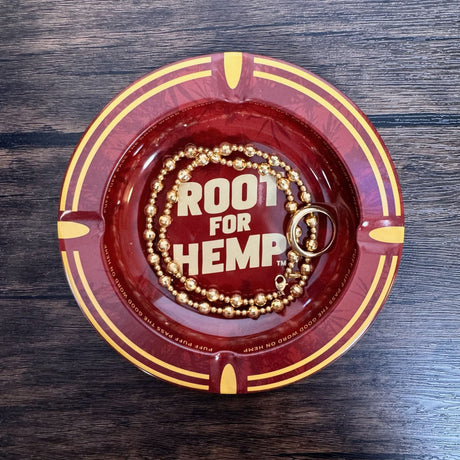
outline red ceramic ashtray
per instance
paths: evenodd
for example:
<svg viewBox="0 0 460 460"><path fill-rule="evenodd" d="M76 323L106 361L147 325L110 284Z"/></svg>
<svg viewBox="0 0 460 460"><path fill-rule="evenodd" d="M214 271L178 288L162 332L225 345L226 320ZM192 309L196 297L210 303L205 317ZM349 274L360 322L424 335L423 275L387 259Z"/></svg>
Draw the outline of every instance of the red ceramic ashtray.
<svg viewBox="0 0 460 460"><path fill-rule="evenodd" d="M279 60L242 53L224 53L188 59L157 70L129 86L107 105L88 128L72 157L63 184L58 222L60 249L71 288L84 314L108 343L131 362L149 374L180 385L211 392L242 393L272 389L295 382L320 370L350 348L372 323L389 294L401 256L404 230L402 200L398 181L391 159L379 135L361 111L337 89L308 71ZM147 258L144 209L151 194L151 183L162 174L165 162L191 144L210 149L224 142L244 146L250 144L297 171L315 203L327 209L337 226L331 250L312 260L313 271L301 295L293 299L280 313L265 311L256 320L240 313L230 318L217 313L201 314L193 304L182 304L162 283ZM193 171L194 206L171 208L168 237L176 259L180 254L184 276L192 277L206 290L216 289L227 297L239 293L248 297L273 292L274 279L287 268L286 236L289 214L285 208L286 196L281 189L269 194L267 182L252 168L243 170L212 162ZM333 237L331 221L318 213L317 242L321 248ZM175 173L164 178L165 192L175 185ZM158 207L164 207L167 199L158 192Z"/></svg>

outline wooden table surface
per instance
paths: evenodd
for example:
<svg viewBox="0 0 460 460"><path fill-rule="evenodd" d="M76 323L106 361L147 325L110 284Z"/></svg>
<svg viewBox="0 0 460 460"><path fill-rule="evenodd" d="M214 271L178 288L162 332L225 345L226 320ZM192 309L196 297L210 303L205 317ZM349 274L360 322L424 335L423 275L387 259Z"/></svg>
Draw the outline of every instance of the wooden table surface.
<svg viewBox="0 0 460 460"><path fill-rule="evenodd" d="M1 214L0 273L1 316L0 329L0 458L188 459L195 458L232 459L460 459L459 426L460 205L459 14L457 1L336 1L306 2L299 0L264 2L134 1L124 2L2 0L0 14L0 207ZM221 396L187 390L147 376L111 349L82 315L66 281L57 244L56 221L61 182L74 147L88 124L111 98L131 82L154 69L186 57L230 50L240 50L279 58L315 72L346 93L372 120L389 148L401 182L406 214L406 240L401 267L389 300L368 333L345 356L312 377L276 391L242 396Z"/></svg>

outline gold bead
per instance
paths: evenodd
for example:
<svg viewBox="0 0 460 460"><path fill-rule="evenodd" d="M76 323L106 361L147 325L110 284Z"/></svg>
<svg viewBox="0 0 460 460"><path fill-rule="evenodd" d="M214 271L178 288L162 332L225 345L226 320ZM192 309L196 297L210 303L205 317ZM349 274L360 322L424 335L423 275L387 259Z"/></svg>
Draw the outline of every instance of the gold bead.
<svg viewBox="0 0 460 460"><path fill-rule="evenodd" d="M167 201L170 203L177 203L178 201L178 195L176 191L172 190L170 190L167 194Z"/></svg>
<svg viewBox="0 0 460 460"><path fill-rule="evenodd" d="M319 244L315 241L317 240L309 240L307 243L307 250L310 251L315 251L317 249L318 245Z"/></svg>
<svg viewBox="0 0 460 460"><path fill-rule="evenodd" d="M203 153L202 153L198 156L197 161L198 165L203 166L207 165L209 162L209 158L207 154Z"/></svg>
<svg viewBox="0 0 460 460"><path fill-rule="evenodd" d="M172 261L168 263L167 267L167 271L175 275L179 273L180 272L180 268L179 264L174 261Z"/></svg>
<svg viewBox="0 0 460 460"><path fill-rule="evenodd" d="M269 158L269 164L273 166L279 166L280 161L278 157L274 155Z"/></svg>
<svg viewBox="0 0 460 460"><path fill-rule="evenodd" d="M179 292L176 296L176 300L181 303L188 303L188 297L187 293L183 292Z"/></svg>
<svg viewBox="0 0 460 460"><path fill-rule="evenodd" d="M209 301L214 302L218 300L220 295L216 288L215 290L212 288L207 291L206 295Z"/></svg>
<svg viewBox="0 0 460 460"><path fill-rule="evenodd" d="M253 319L257 319L258 318L260 313L259 314L259 309L255 306L251 306L248 310L248 316Z"/></svg>
<svg viewBox="0 0 460 460"><path fill-rule="evenodd" d="M233 166L235 170L240 171L244 170L246 165L244 160L241 158L236 158L233 162Z"/></svg>
<svg viewBox="0 0 460 460"><path fill-rule="evenodd" d="M169 240L163 238L159 240L157 244L157 248L162 252L167 251L170 249L170 244Z"/></svg>
<svg viewBox="0 0 460 460"><path fill-rule="evenodd" d="M239 294L235 294L231 296L230 303L235 307L240 307L243 303L243 299L241 295Z"/></svg>
<svg viewBox="0 0 460 460"><path fill-rule="evenodd" d="M296 238L299 239L302 235L302 229L300 227L296 227L295 234Z"/></svg>
<svg viewBox="0 0 460 460"><path fill-rule="evenodd" d="M153 217L156 213L157 212L157 208L153 205L149 204L150 205L145 206L144 210L144 214L149 217Z"/></svg>
<svg viewBox="0 0 460 460"><path fill-rule="evenodd" d="M232 306L228 306L223 309L223 315L227 318L233 318L235 315L235 311L233 307Z"/></svg>
<svg viewBox="0 0 460 460"><path fill-rule="evenodd" d="M147 258L148 262L152 265L155 265L159 263L160 261L160 256L154 253L150 253Z"/></svg>
<svg viewBox="0 0 460 460"><path fill-rule="evenodd" d="M317 221L317 217L313 215L314 216L311 216L306 219L305 220L306 224L311 227L315 227L316 226L318 222Z"/></svg>
<svg viewBox="0 0 460 460"><path fill-rule="evenodd" d="M302 275L308 275L312 273L313 268L311 264L302 264L300 268L300 271Z"/></svg>
<svg viewBox="0 0 460 460"><path fill-rule="evenodd" d="M292 181L296 181L300 179L300 175L297 171L293 170L290 170L288 174L289 179Z"/></svg>
<svg viewBox="0 0 460 460"><path fill-rule="evenodd" d="M166 287L170 286L171 282L171 278L168 276L164 275L159 278L159 280L160 284L164 287Z"/></svg>
<svg viewBox="0 0 460 460"><path fill-rule="evenodd" d="M190 180L191 179L191 175L189 171L187 169L184 169L180 170L177 177L180 182L186 182Z"/></svg>
<svg viewBox="0 0 460 460"><path fill-rule="evenodd" d="M214 163L219 163L221 160L220 152L218 150L217 152L213 151L209 156L210 160Z"/></svg>
<svg viewBox="0 0 460 460"><path fill-rule="evenodd" d="M270 167L267 163L263 163L258 166L258 170L261 175L265 175L269 173L270 169Z"/></svg>
<svg viewBox="0 0 460 460"><path fill-rule="evenodd" d="M193 144L188 144L185 148L184 152L186 157L192 159L190 158L194 158L198 152L196 146Z"/></svg>
<svg viewBox="0 0 460 460"><path fill-rule="evenodd" d="M303 289L300 285L296 284L295 284L290 288L290 292L292 296L296 298L299 297L303 294Z"/></svg>
<svg viewBox="0 0 460 460"><path fill-rule="evenodd" d="M171 224L172 220L170 216L171 215L163 215L159 217L159 222L160 226L164 227L168 227Z"/></svg>
<svg viewBox="0 0 460 460"><path fill-rule="evenodd" d="M279 299L274 299L271 304L271 308L274 309L272 310L278 313L282 311L284 309L284 305L282 301Z"/></svg>
<svg viewBox="0 0 460 460"><path fill-rule="evenodd" d="M198 309L200 313L204 314L208 314L211 312L211 308L209 304L207 302L203 302L199 304Z"/></svg>
<svg viewBox="0 0 460 460"><path fill-rule="evenodd" d="M225 156L227 156L231 154L232 152L232 145L227 142L223 142L220 146L220 150L222 155Z"/></svg>
<svg viewBox="0 0 460 460"><path fill-rule="evenodd" d="M175 167L176 163L172 158L169 158L165 160L163 164L164 168L168 171L172 171Z"/></svg>
<svg viewBox="0 0 460 460"><path fill-rule="evenodd" d="M285 205L286 212L287 211L291 213L295 212L297 209L297 203L293 201L288 201Z"/></svg>
<svg viewBox="0 0 460 460"><path fill-rule="evenodd" d="M193 291L196 289L197 285L197 281L193 278L187 278L184 283L185 287L188 291Z"/></svg>
<svg viewBox="0 0 460 460"><path fill-rule="evenodd" d="M311 203L312 198L310 193L308 192L302 192L301 195L301 200L306 203L308 204Z"/></svg>
<svg viewBox="0 0 460 460"><path fill-rule="evenodd" d="M250 145L246 145L245 150L245 152L246 156L251 157L252 157L256 154L256 150L254 146L249 144Z"/></svg>
<svg viewBox="0 0 460 460"><path fill-rule="evenodd" d="M155 237L155 232L152 230L148 229L143 232L143 236L144 240L149 241L153 240Z"/></svg>
<svg viewBox="0 0 460 460"><path fill-rule="evenodd" d="M156 180L152 182L151 187L152 191L157 192L161 191L163 188L163 183L161 181L157 180Z"/></svg>
<svg viewBox="0 0 460 460"><path fill-rule="evenodd" d="M288 179L284 178L281 178L277 180L277 186L280 190L285 191L289 189L290 183Z"/></svg>
<svg viewBox="0 0 460 460"><path fill-rule="evenodd" d="M292 262L298 262L300 257L299 256L294 250L290 250L287 255L289 261Z"/></svg>
<svg viewBox="0 0 460 460"><path fill-rule="evenodd" d="M262 293L257 293L254 299L255 304L259 306L263 306L266 302L266 296Z"/></svg>

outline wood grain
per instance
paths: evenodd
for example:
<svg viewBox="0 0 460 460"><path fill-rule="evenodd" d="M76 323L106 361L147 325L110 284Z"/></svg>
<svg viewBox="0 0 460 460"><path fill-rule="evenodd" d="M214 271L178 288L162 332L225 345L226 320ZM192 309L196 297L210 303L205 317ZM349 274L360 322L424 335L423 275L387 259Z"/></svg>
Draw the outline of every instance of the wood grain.
<svg viewBox="0 0 460 460"><path fill-rule="evenodd" d="M0 345L0 458L187 459L191 458L254 459L460 459L459 374L460 227L459 94L459 16L457 2L412 1L402 2L363 1L187 2L170 1L76 2L27 0L2 2L0 18L0 210L2 218L0 246ZM391 296L372 328L353 349L329 367L306 380L276 391L248 396L224 397L190 391L150 378L121 358L101 339L80 312L67 284L59 256L55 226L61 182L74 147L87 125L117 92L149 71L182 58L225 50L241 50L276 57L309 69L337 86L358 104L376 125L391 153L399 175L405 203L407 233L402 264Z"/></svg>

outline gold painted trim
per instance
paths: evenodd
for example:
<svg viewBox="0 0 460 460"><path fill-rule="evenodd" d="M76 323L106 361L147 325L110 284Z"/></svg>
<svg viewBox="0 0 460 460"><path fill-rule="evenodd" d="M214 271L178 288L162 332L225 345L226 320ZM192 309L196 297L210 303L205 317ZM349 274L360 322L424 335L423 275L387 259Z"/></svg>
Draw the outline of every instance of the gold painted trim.
<svg viewBox="0 0 460 460"><path fill-rule="evenodd" d="M237 382L235 369L233 367L229 362L224 367L221 375L220 386L220 394L237 394Z"/></svg>
<svg viewBox="0 0 460 460"><path fill-rule="evenodd" d="M143 78L129 87L111 102L100 114L90 126L84 135L73 156L69 165L67 173L64 180L61 196L60 207L61 212L66 210L66 201L71 179L73 175L76 165L81 155L83 150L91 137L96 130L102 123L107 116L124 100L143 86L163 76L176 71L193 66L203 64L211 63L211 57L208 56L177 63L159 70Z"/></svg>
<svg viewBox="0 0 460 460"><path fill-rule="evenodd" d="M384 266L385 264L386 256L382 255L379 260L375 275L368 291L360 306L348 323L345 326L336 336L321 348L311 355L292 365L269 372L265 373L248 376L248 381L266 379L287 373L297 369L316 359L327 351L339 341L353 327L367 307L371 299L374 294L382 275Z"/></svg>
<svg viewBox="0 0 460 460"><path fill-rule="evenodd" d="M259 71L254 71L254 76L260 78L276 82L287 86L304 94L317 102L324 107L336 117L348 130L358 143L366 157L370 165L376 179L382 205L382 212L385 217L389 215L388 203L382 177L377 164L368 147L356 129L344 115L330 103L313 91L297 83L283 77L277 75Z"/></svg>
<svg viewBox="0 0 460 460"><path fill-rule="evenodd" d="M391 288L398 261L398 256L393 256L392 259L388 275L380 295L376 303L368 316L360 327L355 333L341 348L317 365L307 371L290 378L269 384L248 387L248 392L261 391L272 389L286 385L303 379L321 369L336 359L350 347L365 331L376 316L387 294Z"/></svg>
<svg viewBox="0 0 460 460"><path fill-rule="evenodd" d="M165 90L188 81L208 77L212 74L210 70L207 70L182 76L169 81L162 84L145 93L122 110L109 124L94 144L84 162L74 191L74 195L72 207L72 211L77 211L79 200L85 177L93 159L101 145L118 123L133 110L148 99Z"/></svg>
<svg viewBox="0 0 460 460"><path fill-rule="evenodd" d="M224 68L226 80L228 85L231 89L235 89L237 87L241 77L242 69L243 57L241 52L225 52L224 55Z"/></svg>
<svg viewBox="0 0 460 460"><path fill-rule="evenodd" d="M384 164L390 183L393 194L395 206L395 212L396 216L400 216L402 212L401 205L401 200L396 178L385 150L380 140L365 118L361 114L345 97L332 87L318 78L308 73L290 65L269 59L265 58L255 57L253 62L256 64L268 65L289 72L313 83L324 90L338 101L350 111L367 133L376 147Z"/></svg>
<svg viewBox="0 0 460 460"><path fill-rule="evenodd" d="M77 271L85 291L89 299L103 320L116 335L127 345L139 354L158 365L176 373L200 379L209 379L209 375L187 370L170 364L163 361L148 353L134 343L119 330L103 310L93 293L86 278L82 265L79 252L74 250L73 254ZM97 322L91 314L84 303L77 289L71 273L66 252L62 250L62 255L66 272L71 283L72 288L79 301L85 307L84 310L90 320L103 337L113 345L111 340ZM139 365L137 360L130 355L123 353L122 354L137 365ZM148 372L159 373L149 368ZM115 347L119 350L118 346Z"/></svg>
<svg viewBox="0 0 460 460"><path fill-rule="evenodd" d="M387 227L382 227L374 229L369 232L369 236L373 239L377 241L387 243L402 244L404 241L404 232L405 230L403 226L389 226Z"/></svg>
<svg viewBox="0 0 460 460"><path fill-rule="evenodd" d="M58 239L67 239L78 238L84 236L90 232L90 228L83 224L75 222L67 221L58 221L57 223Z"/></svg>

